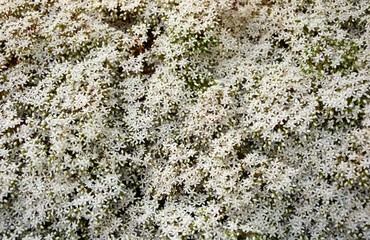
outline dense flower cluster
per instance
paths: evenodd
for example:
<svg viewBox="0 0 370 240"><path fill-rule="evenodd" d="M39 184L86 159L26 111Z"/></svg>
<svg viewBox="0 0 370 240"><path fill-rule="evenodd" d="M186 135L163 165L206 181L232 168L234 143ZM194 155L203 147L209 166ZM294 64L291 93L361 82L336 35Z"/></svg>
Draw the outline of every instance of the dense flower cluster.
<svg viewBox="0 0 370 240"><path fill-rule="evenodd" d="M46 0L0 0L0 239L370 239L370 2L365 0Z"/></svg>

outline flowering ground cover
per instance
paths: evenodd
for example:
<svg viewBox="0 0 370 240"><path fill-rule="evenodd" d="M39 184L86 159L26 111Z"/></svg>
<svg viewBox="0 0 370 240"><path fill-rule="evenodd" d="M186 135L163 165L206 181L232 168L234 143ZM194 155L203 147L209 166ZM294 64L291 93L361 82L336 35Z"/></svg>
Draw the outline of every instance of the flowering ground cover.
<svg viewBox="0 0 370 240"><path fill-rule="evenodd" d="M370 239L370 2L365 0L46 0L0 0L0 239L312 239Z"/></svg>

